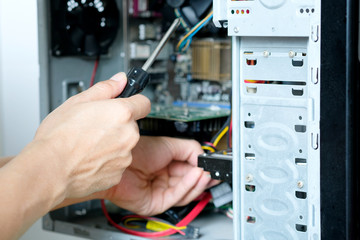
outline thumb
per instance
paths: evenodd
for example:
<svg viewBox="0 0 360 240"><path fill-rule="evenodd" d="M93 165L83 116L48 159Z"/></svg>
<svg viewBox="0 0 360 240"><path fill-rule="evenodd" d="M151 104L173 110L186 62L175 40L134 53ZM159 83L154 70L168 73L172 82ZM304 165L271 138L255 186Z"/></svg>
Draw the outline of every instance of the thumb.
<svg viewBox="0 0 360 240"><path fill-rule="evenodd" d="M111 77L110 80L100 82L96 84L92 87L76 96L77 100L83 102L87 102L100 100L111 99L117 97L123 90L127 82L127 77L125 73L124 72L120 72Z"/></svg>

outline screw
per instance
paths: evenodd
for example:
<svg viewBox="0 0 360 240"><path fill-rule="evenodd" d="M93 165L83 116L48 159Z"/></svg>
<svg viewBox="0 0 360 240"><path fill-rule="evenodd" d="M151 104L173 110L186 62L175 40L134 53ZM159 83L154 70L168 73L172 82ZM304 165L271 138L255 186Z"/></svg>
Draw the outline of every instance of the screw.
<svg viewBox="0 0 360 240"><path fill-rule="evenodd" d="M215 173L215 176L219 177L220 175L220 174L217 170Z"/></svg>
<svg viewBox="0 0 360 240"><path fill-rule="evenodd" d="M304 183L302 181L298 181L297 184L298 188L300 188L300 189L304 187Z"/></svg>
<svg viewBox="0 0 360 240"><path fill-rule="evenodd" d="M294 51L290 51L289 54L290 59L291 58L295 57L295 52Z"/></svg>
<svg viewBox="0 0 360 240"><path fill-rule="evenodd" d="M269 51L264 51L263 54L264 57L269 57L270 54Z"/></svg>
<svg viewBox="0 0 360 240"><path fill-rule="evenodd" d="M234 32L237 33L239 32L239 28L238 27L234 27Z"/></svg>
<svg viewBox="0 0 360 240"><path fill-rule="evenodd" d="M253 180L253 175L252 174L248 174L245 179L247 182L252 182Z"/></svg>

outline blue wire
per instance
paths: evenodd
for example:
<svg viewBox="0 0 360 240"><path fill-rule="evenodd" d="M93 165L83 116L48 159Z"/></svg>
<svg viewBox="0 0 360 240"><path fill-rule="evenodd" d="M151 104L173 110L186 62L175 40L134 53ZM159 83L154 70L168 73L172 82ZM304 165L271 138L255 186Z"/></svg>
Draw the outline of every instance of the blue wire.
<svg viewBox="0 0 360 240"><path fill-rule="evenodd" d="M192 38L188 38L186 41L186 42L190 41L186 48L182 50L185 52L190 46L192 41Z"/></svg>
<svg viewBox="0 0 360 240"><path fill-rule="evenodd" d="M208 23L213 17L213 15L212 15L204 22L191 34L183 41L179 47L180 50L184 47L186 43L190 40L190 43L189 43L187 48L182 51L186 51L190 45L193 37L196 33Z"/></svg>
<svg viewBox="0 0 360 240"><path fill-rule="evenodd" d="M204 24L202 24L191 34L184 40L180 46L180 49L183 49L184 45L191 39L192 39L193 36L202 28L212 19L213 15L212 15L204 22L202 23ZM187 48L183 50L183 51L187 50ZM191 42L188 45L189 47Z"/></svg>
<svg viewBox="0 0 360 240"><path fill-rule="evenodd" d="M200 26L199 27L199 28L194 31L188 38L192 38L198 31L206 25L207 25L207 24L213 17L213 15L212 15L207 19L209 20L207 20Z"/></svg>

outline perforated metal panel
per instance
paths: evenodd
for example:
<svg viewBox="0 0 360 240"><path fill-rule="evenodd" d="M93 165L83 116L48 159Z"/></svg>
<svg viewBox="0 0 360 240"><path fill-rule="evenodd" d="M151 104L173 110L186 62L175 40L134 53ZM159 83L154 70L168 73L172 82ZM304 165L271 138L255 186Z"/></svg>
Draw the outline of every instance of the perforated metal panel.
<svg viewBox="0 0 360 240"><path fill-rule="evenodd" d="M234 143L233 147L234 157L233 173L234 193L234 216L235 239L287 240L320 239L320 156L319 152L320 84L320 38L319 34L320 24L320 1L235 1L227 0L228 34L233 37L233 101Z"/></svg>

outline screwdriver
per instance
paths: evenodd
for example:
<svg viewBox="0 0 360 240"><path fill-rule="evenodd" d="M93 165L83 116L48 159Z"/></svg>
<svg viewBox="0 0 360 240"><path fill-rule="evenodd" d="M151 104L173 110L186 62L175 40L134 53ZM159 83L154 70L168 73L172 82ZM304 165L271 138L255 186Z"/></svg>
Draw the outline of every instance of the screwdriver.
<svg viewBox="0 0 360 240"><path fill-rule="evenodd" d="M176 18L170 27L162 38L152 54L150 56L141 68L137 67L134 67L128 72L127 77L128 81L122 93L117 97L124 98L129 97L136 94L140 93L146 86L150 79L150 75L146 72L153 63L167 42L180 24L180 19Z"/></svg>

